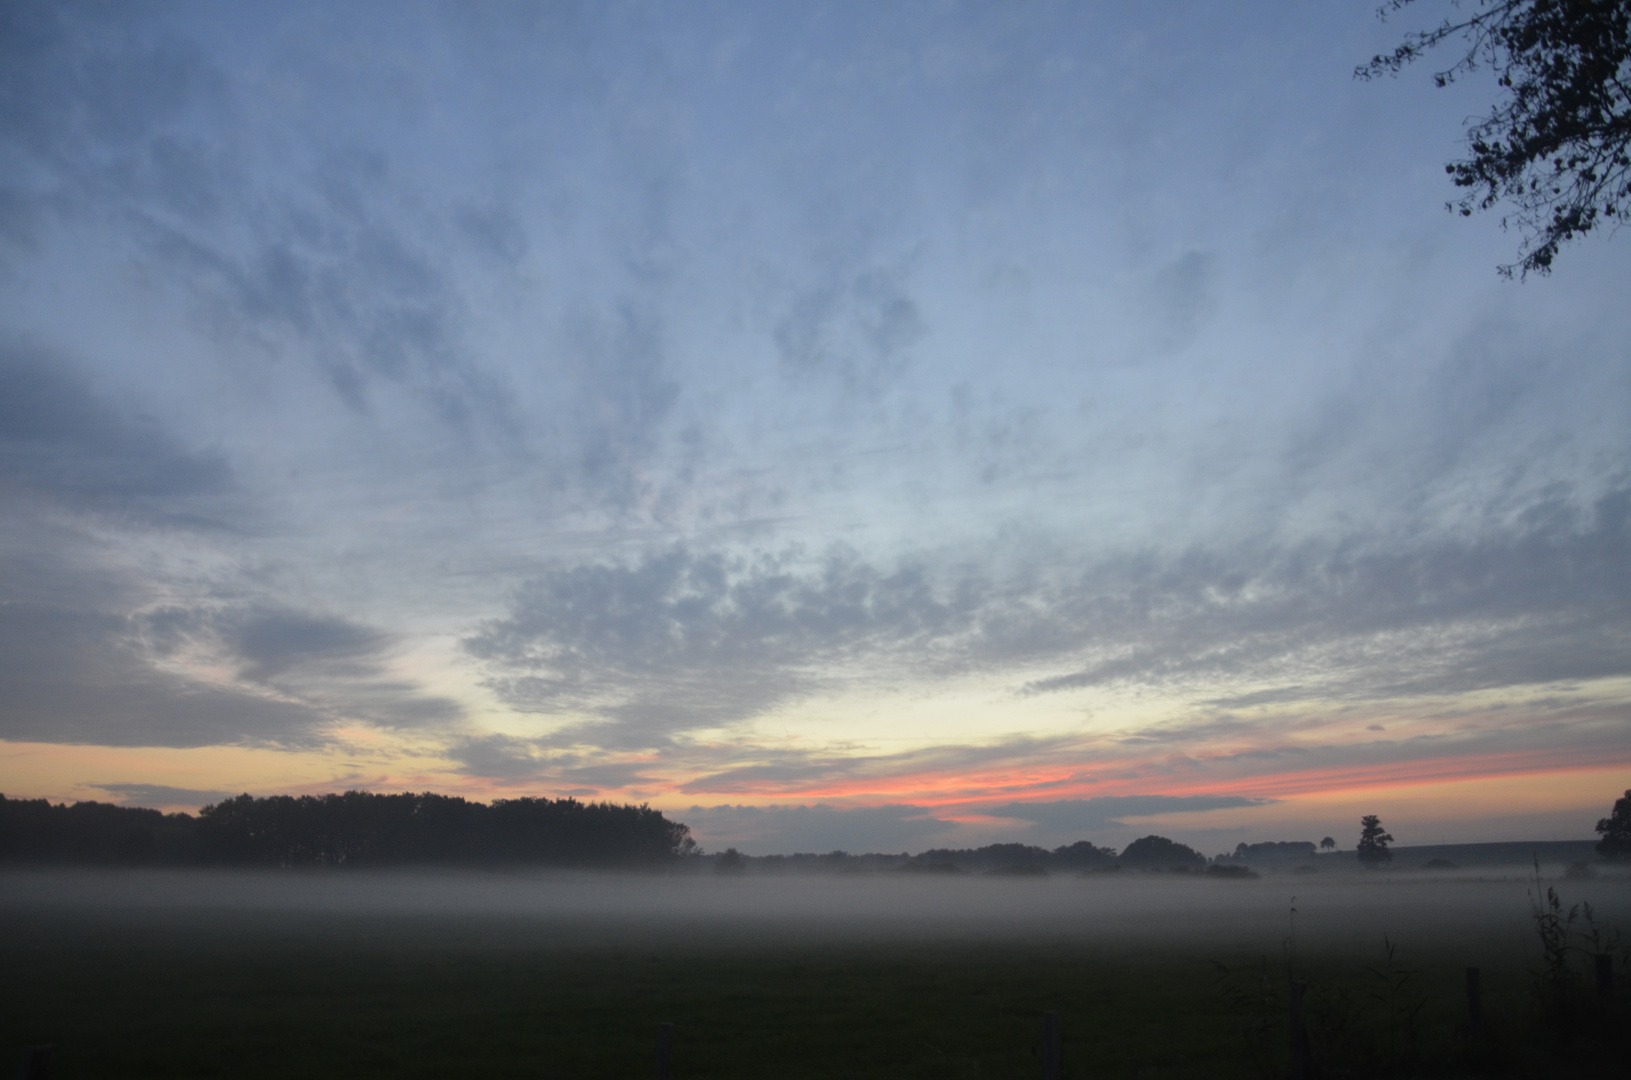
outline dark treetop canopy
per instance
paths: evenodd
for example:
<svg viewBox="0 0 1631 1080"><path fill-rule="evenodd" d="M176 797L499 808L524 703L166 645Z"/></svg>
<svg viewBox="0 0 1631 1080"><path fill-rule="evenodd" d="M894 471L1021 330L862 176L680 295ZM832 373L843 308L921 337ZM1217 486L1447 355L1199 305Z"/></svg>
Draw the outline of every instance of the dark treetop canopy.
<svg viewBox="0 0 1631 1080"><path fill-rule="evenodd" d="M1447 19L1432 31L1412 33L1390 54L1377 55L1354 72L1362 80L1398 71L1449 39L1460 38L1466 47L1453 64L1434 75L1440 88L1485 64L1495 72L1503 95L1491 111L1468 126L1468 157L1445 167L1457 186L1469 190L1454 206L1465 216L1507 201L1516 211L1502 222L1516 224L1524 235L1519 262L1499 268L1504 275L1549 272L1560 245L1605 223L1631 221L1631 0L1479 0L1462 19ZM1384 17L1414 0L1392 0L1378 12Z"/></svg>

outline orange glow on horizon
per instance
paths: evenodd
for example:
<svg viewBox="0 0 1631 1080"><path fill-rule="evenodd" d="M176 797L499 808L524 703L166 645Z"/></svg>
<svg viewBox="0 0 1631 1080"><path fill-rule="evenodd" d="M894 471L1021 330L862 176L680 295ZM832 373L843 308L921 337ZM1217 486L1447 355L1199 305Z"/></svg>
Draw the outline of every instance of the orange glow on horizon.
<svg viewBox="0 0 1631 1080"><path fill-rule="evenodd" d="M856 779L815 785L745 785L717 793L744 804L819 803L859 806L899 803L935 807L1152 794L1172 795L1239 795L1251 797L1280 798L1337 793L1359 793L1434 783L1490 781L1522 776L1555 775L1631 766L1631 752L1583 759L1580 751L1558 751L1546 753L1511 752L1350 767L1339 766L1233 777L1199 775L1191 769L1182 777L1162 769L1148 769L1149 762L1123 762L1095 769L1100 775L1084 775L1083 769L1062 767L1051 774L1029 769L1017 777L1007 769L981 773L910 773L882 779ZM706 793L692 790L691 797Z"/></svg>

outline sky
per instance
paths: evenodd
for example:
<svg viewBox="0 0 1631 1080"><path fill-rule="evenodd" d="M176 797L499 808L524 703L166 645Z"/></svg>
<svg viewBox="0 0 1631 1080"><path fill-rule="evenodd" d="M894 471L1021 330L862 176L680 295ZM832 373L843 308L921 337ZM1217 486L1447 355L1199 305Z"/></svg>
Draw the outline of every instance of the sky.
<svg viewBox="0 0 1631 1080"><path fill-rule="evenodd" d="M0 792L190 810L235 793L432 790L482 799L540 796L650 803L688 824L710 851L898 851L996 842L1121 844L1152 831L1213 851L1267 839L1357 839L1359 814L1379 813L1400 843L1587 837L1631 779L1631 238L1598 234L1564 248L1551 276L1504 280L1522 238L1493 213L1458 217L1444 169L1496 92L1487 71L1435 90L1430 63L1372 83L1352 69L1444 13L1432 0L1381 23L1370 4L809 3L12 3L0 10Z"/></svg>

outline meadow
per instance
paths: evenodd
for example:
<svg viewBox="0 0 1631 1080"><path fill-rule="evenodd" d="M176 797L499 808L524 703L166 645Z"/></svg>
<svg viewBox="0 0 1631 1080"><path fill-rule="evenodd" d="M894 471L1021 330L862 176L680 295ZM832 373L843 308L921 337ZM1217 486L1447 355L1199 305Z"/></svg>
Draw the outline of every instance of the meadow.
<svg viewBox="0 0 1631 1080"><path fill-rule="evenodd" d="M1254 881L1171 874L1089 874L1030 879L871 874L752 877L446 872L294 872L9 870L0 875L1 1050L14 1062L28 1044L53 1043L53 1077L654 1077L657 1024L674 1023L673 1077L1041 1077L1041 1013L1054 1009L1062 1020L1065 1074L1074 1077L1285 1077L1291 1070L1286 995L1292 976L1306 980L1315 1076L1612 1075L1624 1052L1605 1035L1616 1021L1591 993L1583 921L1570 928L1569 1001L1549 998L1532 905L1555 886L1565 906L1589 902L1598 928L1631 927L1631 883L1623 879L1559 880L1562 868L1545 868L1543 882L1517 872L1270 874ZM1465 967L1482 971L1484 1025L1468 1031Z"/></svg>

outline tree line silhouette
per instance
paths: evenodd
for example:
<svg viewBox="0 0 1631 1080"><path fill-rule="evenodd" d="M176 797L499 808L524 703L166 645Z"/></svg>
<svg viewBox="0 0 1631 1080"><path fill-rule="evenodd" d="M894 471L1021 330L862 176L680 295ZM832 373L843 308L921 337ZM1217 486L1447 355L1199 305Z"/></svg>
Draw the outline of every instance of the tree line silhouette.
<svg viewBox="0 0 1631 1080"><path fill-rule="evenodd" d="M702 855L686 826L649 807L542 798L500 799L488 804L432 793L377 794L352 790L343 794L256 797L246 794L204 807L196 816L94 802L66 804L0 797L0 864L328 866L452 865L626 867L653 866L682 857ZM1309 841L1244 843L1210 861L1186 845L1153 834L1134 841L1120 852L1085 841L1050 849L1017 843L999 843L971 849L933 849L914 855L828 853L747 857L730 848L712 858L719 872L798 870L886 870L1020 874L1118 869L1189 870L1304 861L1314 858L1315 845ZM1603 836L1597 852L1607 859L1631 858L1631 790L1596 827ZM1384 866L1392 857L1388 835L1376 815L1365 815L1357 855L1361 865Z"/></svg>
<svg viewBox="0 0 1631 1080"><path fill-rule="evenodd" d="M197 816L91 802L53 805L47 800L0 799L0 861L116 865L375 866L418 864L630 867L655 865L696 850L688 827L649 807L541 798L500 799L488 804L432 793L376 794L351 790L341 795L256 797L245 794L203 808Z"/></svg>
<svg viewBox="0 0 1631 1080"><path fill-rule="evenodd" d="M933 848L917 854L852 854L839 849L826 854L807 854L748 856L730 848L713 856L715 870L721 874L793 872L902 871L916 873L955 873L1022 876L1118 869L1161 870L1185 870L1205 868L1207 859L1188 846L1154 834L1131 842L1119 855L1114 848L1098 846L1085 840L1051 849L1014 842L996 843L977 848Z"/></svg>

